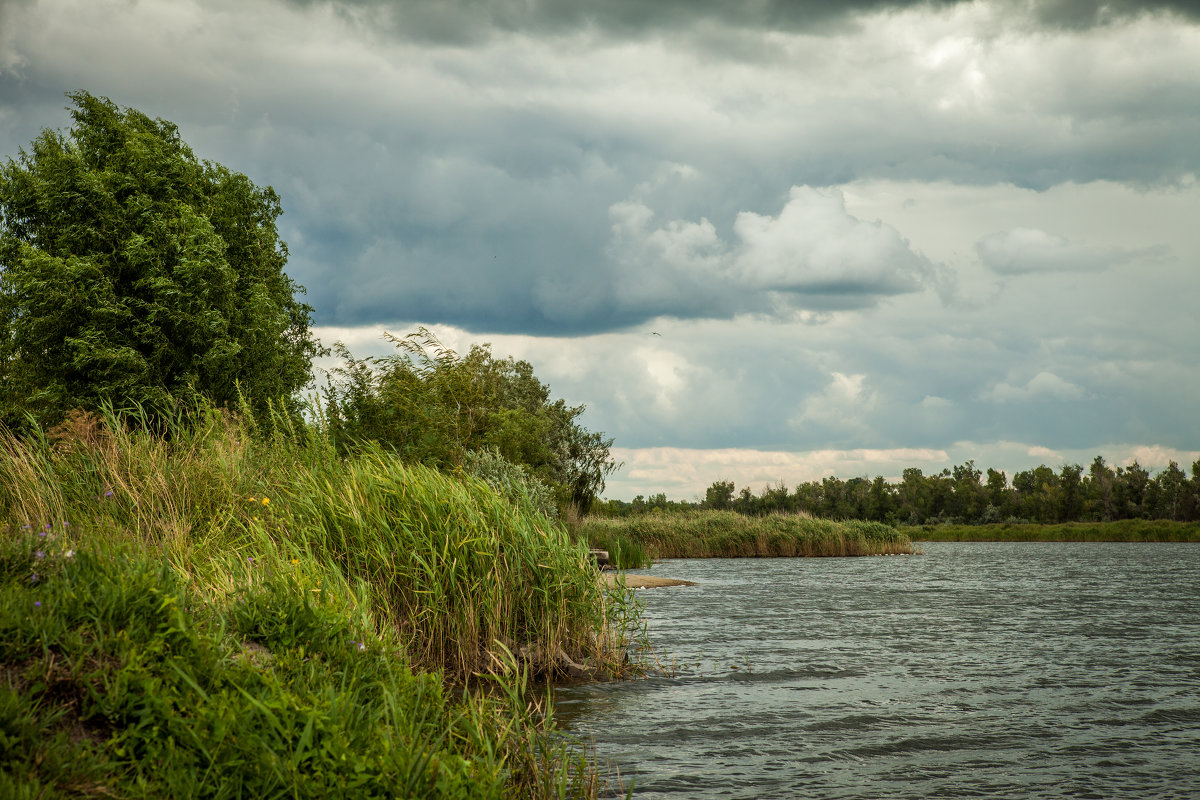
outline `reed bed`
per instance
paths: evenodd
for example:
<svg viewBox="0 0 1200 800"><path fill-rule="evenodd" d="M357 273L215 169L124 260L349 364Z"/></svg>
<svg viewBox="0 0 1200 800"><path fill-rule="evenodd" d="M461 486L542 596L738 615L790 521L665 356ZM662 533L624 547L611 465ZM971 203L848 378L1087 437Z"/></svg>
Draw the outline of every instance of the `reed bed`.
<svg viewBox="0 0 1200 800"><path fill-rule="evenodd" d="M581 533L591 542L619 540L635 543L651 558L806 557L890 555L916 552L908 536L882 523L854 521L834 521L793 514L776 514L752 517L728 511L706 510L650 514L621 518L589 518L581 524Z"/></svg>
<svg viewBox="0 0 1200 800"><path fill-rule="evenodd" d="M312 581L301 569L258 576L238 589L234 603L217 603L190 590L170 564L137 548L70 544L60 533L30 530L0 538L0 796L15 798L70 797L410 797L414 798L595 797L600 788L595 770L555 732L552 715L531 707L523 680L498 679L499 691L460 697L446 690L438 674L414 672L402 659L403 641L364 627L311 597Z"/></svg>
<svg viewBox="0 0 1200 800"><path fill-rule="evenodd" d="M368 626L397 635L415 667L444 671L452 681L503 669L505 648L552 676L561 657L619 674L628 640L637 623L631 607L599 586L583 545L572 540L560 524L506 501L479 481L405 463L376 447L341 459L318 436L298 439L291 433L264 434L226 414L210 411L161 437L138 427L80 417L42 437L19 439L0 431L0 528L50 530L81 543L132 543L145 552L162 554L192 589L216 597L263 573L300 567L320 583L318 595Z"/></svg>
<svg viewBox="0 0 1200 800"><path fill-rule="evenodd" d="M929 525L905 527L900 528L915 541L1045 541L1072 542L1200 542L1200 523L1157 520L1119 520L1107 522L1051 524L1021 523L1005 523L981 525Z"/></svg>
<svg viewBox="0 0 1200 800"><path fill-rule="evenodd" d="M19 439L0 430L0 753L0 775L18 776L0 790L32 786L12 796L346 796L587 797L600 791L595 770L556 733L549 704L537 705L524 681L580 668L614 676L628 672L626 653L642 629L632 594L602 588L584 546L551 519L505 500L479 481L404 463L378 448L340 458L318 432L291 430L283 420L267 431L228 413L203 409L150 430L146 420L76 415L54 430Z"/></svg>

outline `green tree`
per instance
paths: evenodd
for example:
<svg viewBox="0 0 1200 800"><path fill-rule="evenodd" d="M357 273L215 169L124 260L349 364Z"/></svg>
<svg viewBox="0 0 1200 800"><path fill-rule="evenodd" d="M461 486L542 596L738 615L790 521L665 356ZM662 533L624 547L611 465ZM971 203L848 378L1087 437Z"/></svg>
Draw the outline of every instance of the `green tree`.
<svg viewBox="0 0 1200 800"><path fill-rule="evenodd" d="M726 481L720 480L714 482L711 486L706 489L706 494L704 505L706 508L722 510L728 509L731 506L735 489L735 485L733 481Z"/></svg>
<svg viewBox="0 0 1200 800"><path fill-rule="evenodd" d="M1102 456L1097 454L1089 468L1088 477L1084 480L1085 507L1094 519L1107 522L1113 520L1117 510L1115 491L1116 474L1106 463Z"/></svg>
<svg viewBox="0 0 1200 800"><path fill-rule="evenodd" d="M1071 465L1065 464L1060 468L1059 484L1060 488L1058 522L1070 522L1079 521L1083 518L1084 502L1084 489L1082 479L1083 467L1077 464Z"/></svg>
<svg viewBox="0 0 1200 800"><path fill-rule="evenodd" d="M351 447L356 441L373 440L392 447L406 458L442 468L459 468L467 454L487 447L512 463L528 467L532 476L554 488L560 505L572 504L585 513L603 490L606 477L618 466L609 454L613 440L583 427L577 420L586 407L568 405L562 400L551 400L548 386L540 382L527 362L494 357L488 345L476 345L464 356L446 347L427 329L421 327L403 337L386 336L398 349L386 358L355 359L340 342L333 347L346 363L334 370L323 392L325 425L341 448Z"/></svg>
<svg viewBox="0 0 1200 800"><path fill-rule="evenodd" d="M260 411L271 401L289 398L311 378L311 360L321 349L310 333L312 307L295 299L304 290L283 272L288 252L275 227L282 208L277 194L218 164L197 159L172 124L82 92L71 93L73 126L66 134L47 129L0 169L0 418L13 425L28 411L42 424L56 423L71 408L95 409L107 401L119 407L138 403L153 411L171 400L205 396L219 404L234 404L240 392Z"/></svg>
<svg viewBox="0 0 1200 800"><path fill-rule="evenodd" d="M1190 495L1187 475L1181 470L1176 462L1172 460L1166 469L1159 473L1151 483L1156 487L1157 500L1153 516L1162 519L1183 520L1188 518L1191 510Z"/></svg>

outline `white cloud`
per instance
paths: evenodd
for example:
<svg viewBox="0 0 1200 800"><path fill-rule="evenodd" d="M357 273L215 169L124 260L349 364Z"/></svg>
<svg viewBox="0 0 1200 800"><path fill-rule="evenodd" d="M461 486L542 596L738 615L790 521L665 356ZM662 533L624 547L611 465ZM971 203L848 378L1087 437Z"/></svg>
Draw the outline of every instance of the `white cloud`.
<svg viewBox="0 0 1200 800"><path fill-rule="evenodd" d="M1183 470L1190 473L1190 468L1192 464L1200 460L1200 451L1185 450L1159 445L1141 445L1130 448L1127 456L1115 460L1127 467L1135 461L1144 468L1157 469L1165 468L1172 460Z"/></svg>
<svg viewBox="0 0 1200 800"><path fill-rule="evenodd" d="M890 295L916 290L929 266L928 260L915 253L895 229L880 222L866 222L847 213L842 192L794 185L790 190L787 203L776 218L749 212L739 213L733 228L742 243L736 259L738 277L747 284L772 290L797 293Z"/></svg>
<svg viewBox="0 0 1200 800"><path fill-rule="evenodd" d="M875 409L878 399L878 394L865 388L866 374L847 375L840 372L833 372L828 386L820 393L809 396L803 403L798 414L788 422L793 429L802 429L806 426L817 425L831 433L850 431L863 433L869 430L868 416Z"/></svg>
<svg viewBox="0 0 1200 800"><path fill-rule="evenodd" d="M1011 274L1058 272L1098 272L1129 261L1140 253L1116 248L1103 248L1073 243L1062 237L1031 228L1015 228L984 237L975 245L976 252L984 265L998 273Z"/></svg>
<svg viewBox="0 0 1200 800"><path fill-rule="evenodd" d="M1017 403L1044 400L1058 400L1063 401L1076 400L1084 397L1086 393L1082 388L1065 380L1050 372L1044 371L1038 373L1022 386L1002 382L995 385L984 397L999 403Z"/></svg>
<svg viewBox="0 0 1200 800"><path fill-rule="evenodd" d="M798 310L854 308L872 306L881 298L919 290L934 266L911 248L895 229L879 221L867 222L848 214L841 192L794 185L777 217L741 210L732 223L733 240L722 240L715 225L706 218L695 221L676 219L656 224L654 211L640 201L623 201L610 206L611 236L608 252L616 264L614 294L621 309L689 317L704 316L706 307L713 317L753 311L777 313L786 316Z"/></svg>

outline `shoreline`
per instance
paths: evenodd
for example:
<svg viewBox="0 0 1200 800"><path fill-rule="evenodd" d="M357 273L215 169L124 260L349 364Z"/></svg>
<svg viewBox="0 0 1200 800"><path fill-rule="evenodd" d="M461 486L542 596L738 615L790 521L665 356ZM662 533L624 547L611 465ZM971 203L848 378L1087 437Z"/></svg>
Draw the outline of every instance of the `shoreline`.
<svg viewBox="0 0 1200 800"><path fill-rule="evenodd" d="M630 575L625 573L607 572L601 572L601 578L608 587L615 587L622 583L629 589L657 588L675 586L696 586L695 582L691 581L646 575Z"/></svg>

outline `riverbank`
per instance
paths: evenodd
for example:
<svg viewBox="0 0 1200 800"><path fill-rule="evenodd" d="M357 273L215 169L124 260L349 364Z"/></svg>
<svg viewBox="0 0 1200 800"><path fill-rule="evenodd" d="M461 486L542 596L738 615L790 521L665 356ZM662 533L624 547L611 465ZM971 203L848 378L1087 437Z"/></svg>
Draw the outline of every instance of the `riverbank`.
<svg viewBox="0 0 1200 800"><path fill-rule="evenodd" d="M600 577L608 587L616 587L623 586L630 589L660 588L678 586L696 586L695 582L686 580L667 578L656 576L611 572L603 572Z"/></svg>
<svg viewBox="0 0 1200 800"><path fill-rule="evenodd" d="M552 715L525 686L525 675L551 679L575 663L616 676L628 672L624 654L639 620L628 594L601 586L586 553L559 524L507 502L481 483L406 464L379 449L339 458L323 441L263 432L215 411L162 437L122 423L74 428L20 441L0 432L0 729L10 744L0 747L0 796L195 796L236 789L244 795L318 797L348 793L378 796L591 797L600 790L595 768L558 735Z"/></svg>
<svg viewBox="0 0 1200 800"><path fill-rule="evenodd" d="M908 536L883 523L852 521L834 521L793 514L776 514L754 517L727 511L701 510L682 512L656 513L617 518L587 517L579 526L579 535L593 546L607 550L617 566L624 568L648 566L654 558L802 557L858 556L917 553Z"/></svg>
<svg viewBox="0 0 1200 800"><path fill-rule="evenodd" d="M915 541L967 541L1120 542L1187 542L1200 543L1200 523L1157 520L1119 520L1109 522L1049 524L932 525L916 526L900 526L899 530Z"/></svg>

